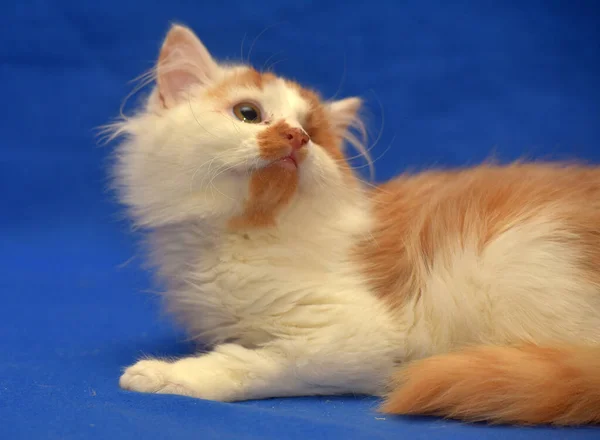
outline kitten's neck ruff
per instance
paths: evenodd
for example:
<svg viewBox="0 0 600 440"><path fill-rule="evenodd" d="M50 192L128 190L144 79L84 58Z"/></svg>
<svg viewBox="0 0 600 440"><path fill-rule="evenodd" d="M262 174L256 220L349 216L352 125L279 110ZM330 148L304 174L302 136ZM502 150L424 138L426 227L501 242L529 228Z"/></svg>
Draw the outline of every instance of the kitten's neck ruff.
<svg viewBox="0 0 600 440"><path fill-rule="evenodd" d="M363 189L348 187L340 187L335 190L315 185L307 185L306 189L300 186L289 206L284 207L278 217L276 227L235 231L228 233L235 235L242 233L258 239L281 240L289 244L294 242L301 247L304 242L328 241L327 236L346 237L349 241L355 236L367 233L370 227L370 204L366 193Z"/></svg>
<svg viewBox="0 0 600 440"><path fill-rule="evenodd" d="M339 198L335 204L329 199L299 198L283 212L275 228L232 231L205 221L189 221L156 228L150 233L152 254L160 276L167 284L166 304L187 329L191 337L210 345L241 337L244 344L260 343L279 330L269 330L268 321L279 298L284 298L283 304L292 304L307 295L314 297L325 295L321 301L331 301L332 289L335 296L361 289L353 263L352 252L357 243L370 235L370 212L367 199L363 193L356 192ZM263 330L257 335L254 320L255 315L260 318ZM352 301L347 293L345 297L334 301ZM328 294L320 291L325 288Z"/></svg>
<svg viewBox="0 0 600 440"><path fill-rule="evenodd" d="M358 241L363 240L370 235L371 221L370 201L363 189L349 189L338 195L327 191L309 192L298 191L290 206L283 208L274 227L231 230L222 219L191 219L154 228L150 232L155 262L166 279L178 279L181 272L185 272L191 262L202 258L207 250L220 249L225 258L232 248L237 252L261 253L261 249L275 247L292 254L313 253L319 256L319 260L329 259L333 261L349 258L348 254ZM172 257L176 254L181 254L181 262L174 262Z"/></svg>

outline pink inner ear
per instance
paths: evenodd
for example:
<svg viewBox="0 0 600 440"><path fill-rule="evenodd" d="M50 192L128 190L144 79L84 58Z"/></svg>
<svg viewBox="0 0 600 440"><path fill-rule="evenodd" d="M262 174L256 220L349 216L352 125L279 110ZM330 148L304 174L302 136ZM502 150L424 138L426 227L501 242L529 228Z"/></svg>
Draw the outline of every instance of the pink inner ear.
<svg viewBox="0 0 600 440"><path fill-rule="evenodd" d="M191 30L181 26L174 26L169 32L161 49L157 69L157 78L158 90L162 105L167 108L174 106L184 96L184 92L192 86L205 83L215 76L218 70L218 66L202 43Z"/></svg>
<svg viewBox="0 0 600 440"><path fill-rule="evenodd" d="M198 78L187 70L179 69L158 76L159 93L163 105L168 108L174 105L182 98L182 94L193 85L199 82Z"/></svg>

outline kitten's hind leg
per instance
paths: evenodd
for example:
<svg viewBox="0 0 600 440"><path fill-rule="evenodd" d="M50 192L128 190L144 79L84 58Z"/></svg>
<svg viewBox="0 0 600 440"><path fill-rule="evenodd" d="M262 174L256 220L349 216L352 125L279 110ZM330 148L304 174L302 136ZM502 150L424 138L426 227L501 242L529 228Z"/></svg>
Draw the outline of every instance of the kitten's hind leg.
<svg viewBox="0 0 600 440"><path fill-rule="evenodd" d="M133 391L185 395L209 400L230 401L287 396L341 394L346 393L377 394L383 391L383 387L393 368L393 362L389 353L379 343L356 346L350 350L342 346L319 347L314 340L280 340L258 349L249 349L233 344L221 345L212 352L171 362L159 360L142 360L127 369L120 379L120 387Z"/></svg>

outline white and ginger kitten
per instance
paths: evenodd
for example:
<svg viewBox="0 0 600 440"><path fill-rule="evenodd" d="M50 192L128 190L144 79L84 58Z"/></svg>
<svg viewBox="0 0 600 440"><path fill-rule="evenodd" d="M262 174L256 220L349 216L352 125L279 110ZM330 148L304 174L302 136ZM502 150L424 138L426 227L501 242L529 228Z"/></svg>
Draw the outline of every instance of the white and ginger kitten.
<svg viewBox="0 0 600 440"><path fill-rule="evenodd" d="M365 188L344 157L344 142L357 140L350 133L361 103L357 97L328 102L295 82L245 66L218 64L191 30L181 26L173 26L164 41L155 72L156 85L143 111L112 126L115 135L125 137L117 151L115 177L119 192L137 227L147 230L151 258L166 286L165 301L191 335L210 351L175 360L145 359L126 369L119 382L122 388L142 392L179 394L205 399L231 401L285 396L363 393L386 397L381 411L393 414L431 414L471 421L568 425L600 422L600 168L555 164L485 165L463 170L403 175L376 188Z"/></svg>

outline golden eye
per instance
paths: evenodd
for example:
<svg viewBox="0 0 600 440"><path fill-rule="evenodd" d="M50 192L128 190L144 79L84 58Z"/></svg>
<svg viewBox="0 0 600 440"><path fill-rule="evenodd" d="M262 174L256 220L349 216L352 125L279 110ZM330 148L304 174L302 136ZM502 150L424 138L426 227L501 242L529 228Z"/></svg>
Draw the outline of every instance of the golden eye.
<svg viewBox="0 0 600 440"><path fill-rule="evenodd" d="M258 123L262 122L262 119L260 110L256 105L247 102L243 102L238 104L233 107L233 112L236 117L241 121L249 123Z"/></svg>

